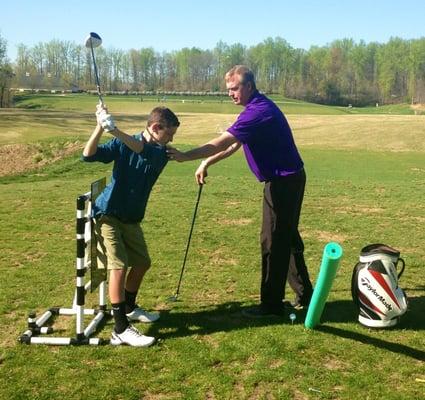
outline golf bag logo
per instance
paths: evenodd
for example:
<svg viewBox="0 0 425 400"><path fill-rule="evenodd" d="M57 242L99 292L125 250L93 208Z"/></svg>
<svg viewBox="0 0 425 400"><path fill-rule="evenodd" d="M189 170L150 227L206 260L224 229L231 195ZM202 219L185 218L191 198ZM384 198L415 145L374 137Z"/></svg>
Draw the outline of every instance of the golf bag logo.
<svg viewBox="0 0 425 400"><path fill-rule="evenodd" d="M404 314L407 310L407 301L405 293L398 285L398 281L404 271L405 265L404 261L400 256L400 252L384 244L374 244L366 246L362 250L359 260L354 269L352 279L352 292L353 300L359 311L359 315L358 319L361 324L370 327L382 328L394 326L398 323L400 316ZM397 266L400 262L401 268L400 272L397 275Z"/></svg>

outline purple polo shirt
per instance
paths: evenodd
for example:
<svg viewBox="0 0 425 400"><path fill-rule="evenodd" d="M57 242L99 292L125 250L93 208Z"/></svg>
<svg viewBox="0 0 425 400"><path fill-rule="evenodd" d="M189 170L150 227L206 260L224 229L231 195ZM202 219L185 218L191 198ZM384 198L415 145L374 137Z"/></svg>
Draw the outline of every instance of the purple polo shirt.
<svg viewBox="0 0 425 400"><path fill-rule="evenodd" d="M250 168L259 181L267 181L280 176L285 176L293 174L303 168L303 162L296 147L290 127L284 115L275 103L262 94L256 91L251 98L245 108L234 123L227 131L236 137L242 144L248 164Z"/></svg>

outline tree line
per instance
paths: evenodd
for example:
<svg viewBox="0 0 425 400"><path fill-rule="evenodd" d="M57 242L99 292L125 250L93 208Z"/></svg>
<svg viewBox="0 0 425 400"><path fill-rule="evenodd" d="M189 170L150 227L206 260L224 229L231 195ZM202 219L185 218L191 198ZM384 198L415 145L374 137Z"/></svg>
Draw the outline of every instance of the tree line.
<svg viewBox="0 0 425 400"><path fill-rule="evenodd" d="M255 73L259 89L267 93L277 93L287 97L331 105L353 105L357 106L406 102L425 103L425 38L407 40L396 37L392 38L386 43L355 41L351 39L336 40L325 46L313 46L308 50L293 48L283 37L268 38L256 45L248 47L238 43L230 45L221 41L212 49L203 50L195 47L160 53L150 47L125 51L120 49L99 47L95 51L102 89L106 91L138 92L142 91L163 92L183 91L206 92L225 92L223 76L228 69L236 64L247 64ZM84 46L67 41L53 40L47 43L40 43L32 47L20 44L17 49L17 57L12 65L13 79L9 82L13 87L79 90L95 89L91 55ZM1 64L1 44L5 42L0 39L0 68Z"/></svg>
<svg viewBox="0 0 425 400"><path fill-rule="evenodd" d="M10 102L10 94L9 90L12 79L14 75L12 69L12 67L7 58L7 44L5 40L0 36L0 108L9 106Z"/></svg>

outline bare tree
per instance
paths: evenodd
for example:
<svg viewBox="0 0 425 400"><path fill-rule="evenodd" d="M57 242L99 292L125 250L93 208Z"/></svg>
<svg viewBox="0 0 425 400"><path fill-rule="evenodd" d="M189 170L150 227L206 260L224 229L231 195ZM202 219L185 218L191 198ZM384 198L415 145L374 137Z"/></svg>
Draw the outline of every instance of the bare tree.
<svg viewBox="0 0 425 400"><path fill-rule="evenodd" d="M7 107L9 106L10 99L9 92L10 85L13 74L11 66L6 55L7 53L7 41L0 36L0 108Z"/></svg>

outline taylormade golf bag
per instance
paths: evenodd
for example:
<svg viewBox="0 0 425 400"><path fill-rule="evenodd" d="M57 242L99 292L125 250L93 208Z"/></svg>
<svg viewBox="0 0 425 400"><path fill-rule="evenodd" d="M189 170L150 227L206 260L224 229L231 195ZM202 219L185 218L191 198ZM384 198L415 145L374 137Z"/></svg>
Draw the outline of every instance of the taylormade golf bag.
<svg viewBox="0 0 425 400"><path fill-rule="evenodd" d="M407 309L407 299L403 290L398 287L398 280L401 276L405 267L404 259L400 258L400 252L384 244L372 244L362 248L359 260L354 269L352 277L352 292L353 300L359 310L359 314L358 321L367 327L380 328L392 327L398 323L399 317L405 313ZM401 267L400 271L397 275L397 265L400 261Z"/></svg>

